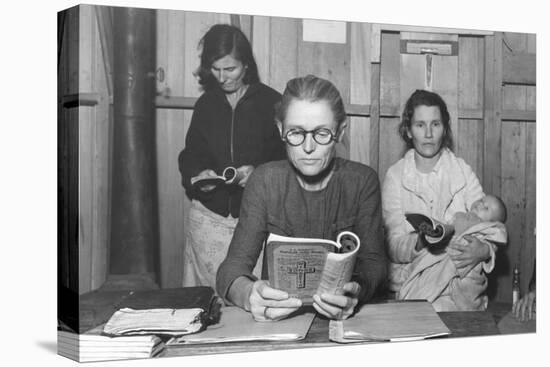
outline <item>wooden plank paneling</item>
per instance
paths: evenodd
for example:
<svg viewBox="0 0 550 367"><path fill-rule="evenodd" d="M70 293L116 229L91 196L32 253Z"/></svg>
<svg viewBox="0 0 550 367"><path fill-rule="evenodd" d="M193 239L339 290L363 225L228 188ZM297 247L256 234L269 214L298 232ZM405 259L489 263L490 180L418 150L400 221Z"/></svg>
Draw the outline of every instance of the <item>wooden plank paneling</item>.
<svg viewBox="0 0 550 367"><path fill-rule="evenodd" d="M97 26L99 38L101 45L102 64L107 82L107 92L109 96L112 95L113 85L112 77L113 57L113 18L111 14L112 7L102 6L95 6L94 9L97 21Z"/></svg>
<svg viewBox="0 0 550 367"><path fill-rule="evenodd" d="M92 93L98 97L93 107L77 106L71 107L75 112L68 114L76 119L70 123L78 125L78 136L70 137L77 140L70 144L78 144L78 152L74 158L79 166L77 187L79 194L78 219L79 247L78 266L79 270L78 289L80 294L99 288L106 279L107 269L110 210L109 202L110 196L109 133L110 129L108 88L94 7L87 5L79 6L78 31L70 33L70 46L77 55L71 54L77 60L76 65L70 66L70 84L75 83L69 89L77 88L77 95Z"/></svg>
<svg viewBox="0 0 550 367"><path fill-rule="evenodd" d="M287 82L291 79L298 76L298 54L299 20L297 19L272 17L270 21L271 22L270 37L270 61L269 59L270 70L269 79L266 81L268 85L283 94ZM258 65L259 68L265 68L265 65Z"/></svg>
<svg viewBox="0 0 550 367"><path fill-rule="evenodd" d="M95 116L94 120L95 126L95 133L92 138L94 143L93 149L94 181L94 191L93 230L95 235L92 271L92 290L98 289L107 279L110 233L110 203L111 193L110 189L111 167L111 153L110 134L112 127L112 122L109 114L111 109L109 96L111 77L106 73L110 72L110 68L105 67L105 58L103 58L103 47L110 44L103 45L100 41L100 34L97 22L93 28L94 40L93 89L100 96L98 104L94 108Z"/></svg>
<svg viewBox="0 0 550 367"><path fill-rule="evenodd" d="M525 234L524 230L525 222L525 158L526 146L525 125L521 123L509 122L503 123L502 130L502 146L505 147L502 151L502 192L501 197L507 207L508 219L506 223L508 234L508 247L505 251L507 256L500 256L494 271L498 279L498 287L496 291L496 299L500 301L505 301L510 302L512 297L511 289L512 285L512 270L515 265L520 265L520 249L525 240Z"/></svg>
<svg viewBox="0 0 550 367"><path fill-rule="evenodd" d="M302 40L301 22L300 24L300 38L298 42L298 74L303 75L312 74L319 77L327 79L333 83L340 92L344 103L349 103L350 93L350 51L349 24L347 28L347 38L345 44L314 42L306 42ZM342 142L337 144L336 149L337 155L348 159L350 154L349 147L350 143L349 128L347 132L344 136Z"/></svg>
<svg viewBox="0 0 550 367"><path fill-rule="evenodd" d="M371 105L370 112L371 112L370 119L370 139L369 143L370 147L369 152L369 165L379 173L380 134L380 79L381 75L380 70L380 63L371 63Z"/></svg>
<svg viewBox="0 0 550 367"><path fill-rule="evenodd" d="M252 32L253 20L253 16L249 15L239 15L239 20L240 28L243 32L249 41L252 42L252 37L253 33Z"/></svg>
<svg viewBox="0 0 550 367"><path fill-rule="evenodd" d="M526 134L526 142L525 146L526 150L525 167L525 223L524 227L525 231L524 244L522 248L520 256L521 260L520 267L521 278L520 279L522 292L527 292L530 280L534 271L536 256L536 162L536 126L533 124L526 124L525 128Z"/></svg>
<svg viewBox="0 0 550 367"><path fill-rule="evenodd" d="M405 149L405 145L398 133L398 126L400 122L400 118L380 118L380 144L379 167L379 171L378 171L380 179L383 180L388 168L399 160L403 155Z"/></svg>
<svg viewBox="0 0 550 367"><path fill-rule="evenodd" d="M466 161L473 169L479 179L482 180L483 174L483 122L478 120L465 118L460 119L466 112L475 111L477 119L481 119L483 114L483 103L484 41L483 37L460 36L458 40L459 44L458 59L458 123L457 130L453 131L455 144L455 153Z"/></svg>
<svg viewBox="0 0 550 367"><path fill-rule="evenodd" d="M349 117L349 121L350 129L349 127L350 141L350 159L371 166L370 160L370 144L371 140L370 122L370 118L366 117Z"/></svg>
<svg viewBox="0 0 550 367"><path fill-rule="evenodd" d="M532 85L536 85L536 55L532 54L513 54L509 52L504 52L503 69L503 82L506 83L517 84Z"/></svg>
<svg viewBox="0 0 550 367"><path fill-rule="evenodd" d="M350 39L350 51L351 55L350 66L350 103L361 105L369 105L371 102L371 66L370 60L371 46L371 25L366 23L352 23L350 26L351 30ZM377 141L378 135L374 140L371 136L371 119L364 117L350 117L350 159L372 166L370 154L373 140Z"/></svg>
<svg viewBox="0 0 550 367"><path fill-rule="evenodd" d="M380 55L380 92L379 96L380 106L380 115L383 116L389 112L389 114L399 116L401 115L400 104L401 99L400 84L400 33L394 33L382 32L381 38ZM400 122L400 117L391 118L383 117L379 117L379 138L378 171L379 177L383 181L387 169L398 160L402 156L404 149L404 145L397 131L397 128Z"/></svg>
<svg viewBox="0 0 550 367"><path fill-rule="evenodd" d="M387 33L383 32L381 38L381 43L380 82L380 110L382 115L385 110L393 110L397 108L397 113L401 115L400 107L401 103L400 82L400 35L397 33Z"/></svg>
<svg viewBox="0 0 550 367"><path fill-rule="evenodd" d="M484 122L484 162L483 183L484 191L487 193L500 196L501 158L501 124L502 92L501 88L502 82L502 33L496 32L494 36L487 36L485 40L485 53L486 57L485 66L485 86L484 99L485 103Z"/></svg>
<svg viewBox="0 0 550 367"><path fill-rule="evenodd" d="M184 208L183 203L184 191L182 186L178 168L177 157L184 144L184 113L180 110L169 110L157 109L157 158L159 201L160 259L160 280L159 285L164 288L181 286L183 257L184 233ZM157 10L157 65L164 70L165 80L157 80L157 90L169 91L169 93L180 96L184 94L184 74L192 72L198 65L198 59L195 59L195 65L185 68L182 63L188 51L197 56L196 45L199 40L195 40L195 47L186 47L185 40L185 13L180 11Z"/></svg>
<svg viewBox="0 0 550 367"><path fill-rule="evenodd" d="M483 176L483 121L479 120L470 120L460 119L458 126L458 130L455 134L455 140L457 143L455 149L456 156L463 158L472 168L480 180Z"/></svg>
<svg viewBox="0 0 550 367"><path fill-rule="evenodd" d="M365 105L370 104L370 96L371 92L370 88L371 76L370 60L371 56L371 24L365 23L350 23L351 32L350 37L350 70L351 74L350 79L350 103L354 104Z"/></svg>
<svg viewBox="0 0 550 367"><path fill-rule="evenodd" d="M79 107L79 161L80 165L79 174L79 252L79 294L85 293L91 290L93 257L94 251L96 246L95 239L96 232L93 220L93 215L95 196L95 182L93 153L93 148L96 124L93 108L87 107ZM92 12L90 6L82 5L80 9L78 41L79 39L79 67L78 71L79 87L79 92L88 92L93 90L92 65L94 54L92 26Z"/></svg>
<svg viewBox="0 0 550 367"><path fill-rule="evenodd" d="M58 24L62 43L59 50L58 75L58 211L58 230L58 284L68 288L73 292L77 293L79 288L79 243L78 212L79 208L78 197L78 141L78 109L65 109L61 103L65 95L78 92L78 73L79 53L78 44L79 22L79 7L74 7L64 11L63 15L59 14L63 19L62 23Z"/></svg>
<svg viewBox="0 0 550 367"><path fill-rule="evenodd" d="M482 112L483 108L483 100L484 94L483 90L484 84L484 41L483 37L473 37L459 36L458 91L458 103L459 119L463 115L462 111L468 111L473 110Z"/></svg>
<svg viewBox="0 0 550 367"><path fill-rule="evenodd" d="M450 125L452 131L458 131L458 56L433 56L433 68L432 72L433 76L433 91L438 93L443 98L447 105L448 111L450 115ZM456 36L450 38L453 40L457 40Z"/></svg>
<svg viewBox="0 0 550 367"><path fill-rule="evenodd" d="M515 193L515 197L509 199L512 203L512 215L509 215L507 226L511 240L509 244L512 258L519 265L522 291L526 291L532 272L535 254L535 220L536 202L535 145L535 125L523 122L527 120L535 121L535 87L522 85L504 85L503 90L503 119L517 119L519 122L502 122L508 131L508 125L513 127L517 143L512 146L503 145L503 196L504 194L504 186L507 182L508 177L504 175L504 156L509 149L517 149L519 145L519 152L515 158L520 159L516 167L514 180L524 184L522 188ZM523 54L534 58L534 48L533 35L513 33L504 33L504 53ZM534 67L534 61L530 63L524 60L523 65L518 64L519 69L514 72L518 75ZM522 79L522 83L530 83ZM503 71L506 72L506 64ZM520 189L518 185L515 189Z"/></svg>
<svg viewBox="0 0 550 367"><path fill-rule="evenodd" d="M503 85L503 95L502 110L525 110L527 103L527 87L524 85ZM519 54L526 53L528 45L527 42L527 35L518 33L507 33L509 32L503 34L503 44L502 73L503 83L505 82L506 72L507 72L506 65L506 55L512 53ZM514 72L520 73L519 69Z"/></svg>
<svg viewBox="0 0 550 367"><path fill-rule="evenodd" d="M270 70L270 18L265 16L255 16L253 23L253 41L252 45L256 62L257 63L260 80L264 81L268 81L271 73Z"/></svg>

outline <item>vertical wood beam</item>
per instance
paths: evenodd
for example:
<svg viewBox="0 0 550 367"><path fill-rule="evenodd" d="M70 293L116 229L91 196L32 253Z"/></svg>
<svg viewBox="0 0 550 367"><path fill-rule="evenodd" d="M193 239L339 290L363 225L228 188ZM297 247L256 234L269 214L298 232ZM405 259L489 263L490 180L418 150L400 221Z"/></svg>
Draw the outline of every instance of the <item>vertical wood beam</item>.
<svg viewBox="0 0 550 367"><path fill-rule="evenodd" d="M370 166L378 172L379 172L379 160L380 138L380 90L381 72L380 63L371 63L371 91L370 114Z"/></svg>
<svg viewBox="0 0 550 367"><path fill-rule="evenodd" d="M107 82L108 94L112 97L113 83L112 79L113 57L113 21L111 13L111 7L103 6L94 6L97 23L103 58L103 63L105 70L105 74Z"/></svg>
<svg viewBox="0 0 550 367"><path fill-rule="evenodd" d="M486 193L500 196L501 192L501 133L502 125L501 120L502 98L502 32L495 32L494 36L485 36L485 74L484 97L485 102L484 111L484 165L483 186Z"/></svg>

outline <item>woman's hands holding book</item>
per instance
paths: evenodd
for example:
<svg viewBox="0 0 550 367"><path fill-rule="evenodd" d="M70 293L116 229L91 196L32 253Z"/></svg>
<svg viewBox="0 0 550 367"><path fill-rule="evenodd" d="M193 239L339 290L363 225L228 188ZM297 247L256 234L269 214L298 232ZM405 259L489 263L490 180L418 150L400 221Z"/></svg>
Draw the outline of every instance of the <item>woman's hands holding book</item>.
<svg viewBox="0 0 550 367"><path fill-rule="evenodd" d="M301 300L289 297L288 293L271 287L267 281L263 280L258 280L253 283L248 299L249 303L249 310L256 321L275 321L283 319L295 311L302 306Z"/></svg>
<svg viewBox="0 0 550 367"><path fill-rule="evenodd" d="M331 319L343 320L348 318L353 314L355 306L358 304L358 297L362 287L356 282L349 282L344 285L342 291L338 294L334 294L324 293L320 295L317 294L313 296L313 307L321 314Z"/></svg>
<svg viewBox="0 0 550 367"><path fill-rule="evenodd" d="M196 181L197 180L208 178L216 178L217 176L215 172L211 169L206 169L202 171L196 176L191 178L192 183ZM210 184L208 185L204 185L199 188L203 192L209 192L215 189L216 185Z"/></svg>

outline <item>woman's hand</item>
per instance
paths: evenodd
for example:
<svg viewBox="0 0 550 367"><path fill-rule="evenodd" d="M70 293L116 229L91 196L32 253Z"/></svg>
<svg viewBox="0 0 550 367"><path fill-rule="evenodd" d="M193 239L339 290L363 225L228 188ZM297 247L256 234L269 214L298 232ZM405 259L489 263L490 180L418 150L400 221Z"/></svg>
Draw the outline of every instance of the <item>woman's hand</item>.
<svg viewBox="0 0 550 367"><path fill-rule="evenodd" d="M458 270L465 268L472 268L478 264L489 259L490 255L489 245L472 236L467 235L463 237L470 243L463 245L452 241L448 247L454 251L449 252L450 257Z"/></svg>
<svg viewBox="0 0 550 367"><path fill-rule="evenodd" d="M212 170L211 169L207 169L202 171L196 176L191 178L192 183L199 179L202 179L210 177L217 177L216 173ZM214 185L205 185L200 187L201 192L209 192L213 190L216 186Z"/></svg>
<svg viewBox="0 0 550 367"><path fill-rule="evenodd" d="M515 317L522 322L536 319L536 296L535 291L530 291L523 297L513 305L512 311Z"/></svg>
<svg viewBox="0 0 550 367"><path fill-rule="evenodd" d="M343 287L342 294L332 294L324 293L320 295L313 295L313 307L321 314L331 319L342 320L349 318L353 314L355 306L358 304L358 296L361 290L361 286L356 282L348 282Z"/></svg>
<svg viewBox="0 0 550 367"><path fill-rule="evenodd" d="M245 187L251 173L253 172L254 168L252 165L244 165L236 169L237 171L237 176L239 179L238 183L241 187Z"/></svg>
<svg viewBox="0 0 550 367"><path fill-rule="evenodd" d="M268 282L263 280L254 281L249 297L250 311L256 321L276 321L286 317L302 306L301 300L289 297L288 293L274 288L270 287Z"/></svg>

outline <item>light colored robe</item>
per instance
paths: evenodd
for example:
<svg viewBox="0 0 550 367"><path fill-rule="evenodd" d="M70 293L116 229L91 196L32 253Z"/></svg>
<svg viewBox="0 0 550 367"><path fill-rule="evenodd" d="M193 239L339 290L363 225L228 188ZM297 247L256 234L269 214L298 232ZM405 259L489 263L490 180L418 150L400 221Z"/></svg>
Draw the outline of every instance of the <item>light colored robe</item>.
<svg viewBox="0 0 550 367"><path fill-rule="evenodd" d="M382 199L383 215L387 236L388 254L390 259L389 274L389 289L395 292L399 291L403 283L414 270L413 262L424 252L415 250L418 235L407 221L405 217L405 212L421 213L446 223L451 222L455 213L467 211L471 207L472 203L484 196L482 188L476 175L468 164L462 159L457 157L449 150L445 148L433 170L427 174L420 173L416 168L414 157L414 149L410 149L403 158L388 169L382 188ZM495 257L493 252L490 257Z"/></svg>

